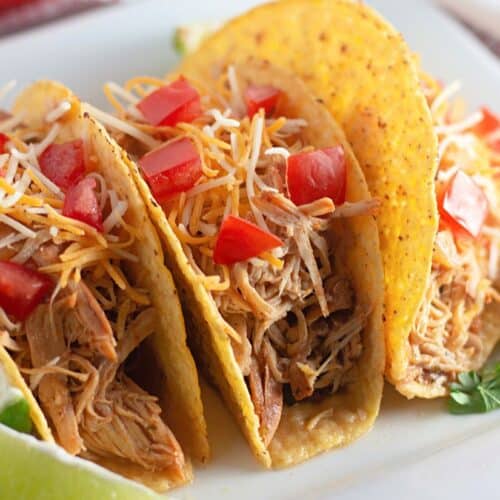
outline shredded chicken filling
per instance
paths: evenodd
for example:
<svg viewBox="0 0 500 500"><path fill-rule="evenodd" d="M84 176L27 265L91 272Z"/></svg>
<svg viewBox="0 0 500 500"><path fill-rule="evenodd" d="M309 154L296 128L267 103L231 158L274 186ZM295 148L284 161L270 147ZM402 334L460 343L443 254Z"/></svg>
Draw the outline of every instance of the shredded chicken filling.
<svg viewBox="0 0 500 500"><path fill-rule="evenodd" d="M129 125L161 142L180 137L189 137L198 148L204 173L194 187L163 205L171 226L179 238L193 269L212 297L221 314L230 327L234 355L246 379L261 426L261 434L266 444L270 442L279 424L285 398L289 403L337 391L348 382L351 369L362 352L362 333L369 311L357 303L352 285L335 263L336 244L331 228L332 218L373 213L377 205L375 200L344 204L337 209L330 198L322 198L308 205L296 206L287 196L285 175L286 155L309 149L301 140L301 130L308 125L303 120L279 117L265 119L262 110L249 119L237 105L230 109L228 103L243 102L242 95L235 95L235 85L229 85L226 74L221 76L217 95L208 95L200 89L203 104L209 110L192 124L180 123L173 127L152 127L135 118L128 105L164 82L136 79L126 84L127 104L121 104L113 94L110 100L117 110L118 117L109 122L120 142L138 158L150 149L138 133L132 138L126 131ZM215 264L213 258L215 242L223 220L228 214L243 217L283 240L283 246L242 262L229 266ZM117 85L111 83L106 92L111 95ZM116 123L117 118L127 125Z"/></svg>
<svg viewBox="0 0 500 500"><path fill-rule="evenodd" d="M435 239L432 267L425 296L417 315L415 323L410 335L411 356L406 380L427 385L438 391L445 393L450 382L454 380L458 373L478 368L477 364L484 360L484 340L481 325L481 315L486 305L493 300L500 301L500 295L494 285L498 277L498 251L500 244L500 208L495 167L499 155L489 148L487 141L473 130L482 117L480 112L464 119L461 102L450 102L450 96L460 88L457 82L442 90L437 83L424 74L423 85L434 120L439 139L440 162L436 180L437 193L458 170L463 170L482 188L489 201L489 215L478 239L456 237L442 224Z"/></svg>
<svg viewBox="0 0 500 500"><path fill-rule="evenodd" d="M36 158L44 148L57 139L60 125L55 122L47 135L27 128L21 124L10 130L6 155L0 155L0 214L8 218L0 221L0 259L19 263L49 274L56 284L52 296L37 306L24 322L16 322L0 308L0 343L7 348L25 376L50 423L58 443L70 453L94 459L122 459L151 471L171 469L182 475L184 456L174 436L162 419L157 398L148 394L127 376L127 357L156 329L156 314L146 291L131 286L122 270L125 262L138 260L132 253L137 232L123 220L127 206L96 172L90 174L99 182L98 199L102 209L105 229L103 235L81 222L62 216L62 193L41 175ZM95 156L87 154L86 164L91 173L95 167ZM18 198L14 203L5 203L13 194Z"/></svg>

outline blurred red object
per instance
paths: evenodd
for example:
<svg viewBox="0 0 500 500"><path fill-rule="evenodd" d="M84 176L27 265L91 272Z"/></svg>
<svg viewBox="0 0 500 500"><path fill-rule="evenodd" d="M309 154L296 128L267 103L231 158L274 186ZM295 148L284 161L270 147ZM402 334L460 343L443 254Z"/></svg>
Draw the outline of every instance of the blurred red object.
<svg viewBox="0 0 500 500"><path fill-rule="evenodd" d="M86 10L95 7L118 2L118 0L0 0L0 36L18 31L27 27L34 26L65 16Z"/></svg>
<svg viewBox="0 0 500 500"><path fill-rule="evenodd" d="M18 7L31 3L32 3L36 0L0 0L0 12L14 7Z"/></svg>

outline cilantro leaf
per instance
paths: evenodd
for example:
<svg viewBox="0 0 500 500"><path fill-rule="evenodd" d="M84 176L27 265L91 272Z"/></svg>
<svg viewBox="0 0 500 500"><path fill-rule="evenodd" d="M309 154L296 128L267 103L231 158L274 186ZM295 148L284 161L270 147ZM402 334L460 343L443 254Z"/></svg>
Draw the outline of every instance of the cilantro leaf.
<svg viewBox="0 0 500 500"><path fill-rule="evenodd" d="M480 372L471 371L459 374L457 378L457 382L450 384L450 397L448 403L449 413L456 414L485 413L500 408L500 362L495 365L487 367Z"/></svg>
<svg viewBox="0 0 500 500"><path fill-rule="evenodd" d="M20 432L26 433L30 433L32 429L32 424L30 416L28 402L23 398L12 403L0 411L0 423Z"/></svg>

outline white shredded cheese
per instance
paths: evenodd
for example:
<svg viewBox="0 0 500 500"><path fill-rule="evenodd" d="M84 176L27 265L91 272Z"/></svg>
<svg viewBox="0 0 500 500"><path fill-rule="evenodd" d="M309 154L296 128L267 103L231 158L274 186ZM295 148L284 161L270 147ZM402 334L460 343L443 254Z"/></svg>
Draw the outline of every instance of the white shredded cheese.
<svg viewBox="0 0 500 500"><path fill-rule="evenodd" d="M136 96L119 85L112 81L110 81L105 83L105 87L106 87L112 92L117 95L130 104L135 105L140 101Z"/></svg>
<svg viewBox="0 0 500 500"><path fill-rule="evenodd" d="M236 180L234 176L235 169L234 168L230 174L222 177L210 180L202 184L197 185L192 188L186 192L186 196L189 197L195 196L201 193L223 185L235 183Z"/></svg>
<svg viewBox="0 0 500 500"><path fill-rule="evenodd" d="M461 89L461 82L457 80L451 83L443 89L439 95L434 99L432 104L430 108L431 114L435 115L441 106L455 94Z"/></svg>
<svg viewBox="0 0 500 500"><path fill-rule="evenodd" d="M253 136L252 151L246 166L247 170L246 185L247 195L250 202L250 206L258 225L265 230L268 231L268 227L261 213L254 204L252 200L255 195L254 185L256 178L256 173L255 171L259 157L262 140L262 136L264 125L264 118L260 115L255 117L255 128Z"/></svg>
<svg viewBox="0 0 500 500"><path fill-rule="evenodd" d="M27 207L23 209L28 213L40 215L46 215L49 213L47 209L44 207Z"/></svg>
<svg viewBox="0 0 500 500"><path fill-rule="evenodd" d="M71 103L65 100L63 100L58 106L47 114L45 118L46 122L49 123L55 122L65 115L71 108Z"/></svg>
<svg viewBox="0 0 500 500"><path fill-rule="evenodd" d="M231 110L226 110L223 116L223 114L217 109L210 109L206 113L214 118L215 122L211 127L214 132L222 127L231 128L239 128L241 123L237 120L228 118L224 115L229 115Z"/></svg>
<svg viewBox="0 0 500 500"><path fill-rule="evenodd" d="M138 262L139 260L137 256L125 250L119 248L115 248L114 250L113 248L113 252L124 259L128 260L132 262Z"/></svg>
<svg viewBox="0 0 500 500"><path fill-rule="evenodd" d="M30 167L26 170L31 172L33 176L34 176L50 191L54 194L59 197L63 197L63 194L59 187L56 185L49 179L38 169L32 168Z"/></svg>
<svg viewBox="0 0 500 500"><path fill-rule="evenodd" d="M293 135L299 133L301 129L307 127L308 124L306 120L301 118L295 119L288 119L280 129L275 134L278 136L282 136ZM270 120L266 122L267 126L271 125L276 120Z"/></svg>
<svg viewBox="0 0 500 500"><path fill-rule="evenodd" d="M36 233L22 224L8 216L4 214L0 214L0 221L14 229L28 238L36 238Z"/></svg>
<svg viewBox="0 0 500 500"><path fill-rule="evenodd" d="M110 114L96 108L85 102L82 107L87 112L95 118L105 125L120 131L136 139L144 144L150 149L154 149L161 145L161 143L130 124Z"/></svg>
<svg viewBox="0 0 500 500"><path fill-rule="evenodd" d="M128 204L125 200L121 200L113 207L110 213L103 223L103 228L105 233L109 233L112 229L122 221L122 217L126 212L128 208Z"/></svg>
<svg viewBox="0 0 500 500"><path fill-rule="evenodd" d="M5 175L5 181L9 183L10 184L12 183L17 173L19 161L13 156L10 157L8 164L7 171Z"/></svg>
<svg viewBox="0 0 500 500"><path fill-rule="evenodd" d="M214 224L210 224L200 221L198 225L201 232L204 236L214 236L217 234L218 230L216 225Z"/></svg>
<svg viewBox="0 0 500 500"><path fill-rule="evenodd" d="M223 217L224 219L228 217L230 215L232 207L232 200L231 196L228 196L226 200L225 208L223 213Z"/></svg>
<svg viewBox="0 0 500 500"><path fill-rule="evenodd" d="M189 197L186 201L182 215L181 220L182 224L186 227L188 227L191 216L194 203L195 199L194 197Z"/></svg>
<svg viewBox="0 0 500 500"><path fill-rule="evenodd" d="M34 145L33 149L36 156L39 156L48 146L54 142L58 135L61 129L61 125L57 123L54 123L51 128L46 137L39 143Z"/></svg>
<svg viewBox="0 0 500 500"><path fill-rule="evenodd" d="M471 128L481 122L483 118L483 115L481 111L476 111L476 112L467 117L461 121L448 125L439 125L434 128L435 132L439 135L443 135L454 134L459 133Z"/></svg>
<svg viewBox="0 0 500 500"><path fill-rule="evenodd" d="M236 162L238 161L238 145L237 136L234 132L230 132L230 140L232 155L233 160Z"/></svg>
<svg viewBox="0 0 500 500"><path fill-rule="evenodd" d="M27 171L25 171L22 176L20 180L13 185L16 192L8 196L0 202L0 205L5 208L13 207L21 198L25 193L31 182L31 178L29 176Z"/></svg>
<svg viewBox="0 0 500 500"><path fill-rule="evenodd" d="M277 155L282 156L286 161L290 155L289 151L285 148L281 147L272 147L267 149L264 153L266 156Z"/></svg>
<svg viewBox="0 0 500 500"><path fill-rule="evenodd" d="M113 82L107 82L105 85L110 91L124 100L128 104L125 108L128 114L136 120L143 121L144 117L140 111L136 106L139 100L135 95L117 84Z"/></svg>
<svg viewBox="0 0 500 500"><path fill-rule="evenodd" d="M222 168L228 172L233 170L233 168L225 159L224 155L216 145L211 142L210 141L209 146L210 151L214 154L219 164ZM204 134L211 138L214 138L214 132L212 126L205 125L202 130Z"/></svg>
<svg viewBox="0 0 500 500"><path fill-rule="evenodd" d="M27 237L23 234L16 233L14 232L0 239L0 249L4 248L8 248L15 243L16 243L25 239Z"/></svg>

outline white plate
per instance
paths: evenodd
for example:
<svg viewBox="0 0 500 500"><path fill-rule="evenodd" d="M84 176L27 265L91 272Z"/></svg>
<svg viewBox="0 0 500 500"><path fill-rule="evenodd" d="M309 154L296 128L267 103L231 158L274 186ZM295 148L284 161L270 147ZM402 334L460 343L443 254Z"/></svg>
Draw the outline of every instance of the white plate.
<svg viewBox="0 0 500 500"><path fill-rule="evenodd" d="M346 499L437 499L500 498L497 483L500 470L497 453L500 436L500 412L478 416L455 417L447 414L444 401L406 401L388 387L385 393L381 415L374 430L366 437L344 450L323 455L299 467L277 472L265 472L257 466L233 422L211 392L207 391L209 428L214 457L209 466L198 470L194 484L174 493L175 497L189 499L339 498ZM250 0L207 0L203 2L195 0L150 0L101 10L0 41L1 81L16 77L21 84L43 77L56 78L69 85L83 98L101 105L104 101L101 92L102 82L112 79L118 81L140 73L162 75L174 64L176 58L171 48L172 31L176 25L196 21L223 19L258 2ZM474 38L422 0L375 0L368 2L376 7L403 32L413 49L422 54L424 66L444 82L460 78L464 84L464 95L472 106L487 103L500 112L500 67L497 60L478 44Z"/></svg>

